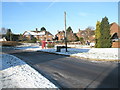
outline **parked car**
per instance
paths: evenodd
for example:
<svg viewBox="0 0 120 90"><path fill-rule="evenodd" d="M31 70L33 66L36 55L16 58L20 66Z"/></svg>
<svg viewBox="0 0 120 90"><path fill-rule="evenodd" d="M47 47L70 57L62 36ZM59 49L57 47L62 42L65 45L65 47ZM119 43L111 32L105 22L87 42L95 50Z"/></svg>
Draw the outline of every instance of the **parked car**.
<svg viewBox="0 0 120 90"><path fill-rule="evenodd" d="M90 47L94 47L95 45L96 44L92 42L91 44L90 42Z"/></svg>

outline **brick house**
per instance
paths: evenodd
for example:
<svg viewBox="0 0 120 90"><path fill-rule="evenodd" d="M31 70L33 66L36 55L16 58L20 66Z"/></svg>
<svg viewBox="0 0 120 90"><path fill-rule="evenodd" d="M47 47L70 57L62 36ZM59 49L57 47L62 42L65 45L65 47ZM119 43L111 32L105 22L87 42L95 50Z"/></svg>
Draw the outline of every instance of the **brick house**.
<svg viewBox="0 0 120 90"><path fill-rule="evenodd" d="M67 32L67 37L69 41L76 41L77 39L77 37L75 33L72 32L74 31L69 31L71 32Z"/></svg>
<svg viewBox="0 0 120 90"><path fill-rule="evenodd" d="M84 38L85 43L86 41L95 42L95 30L80 30L79 28L79 30L76 34L78 38L82 38L80 37Z"/></svg>
<svg viewBox="0 0 120 90"><path fill-rule="evenodd" d="M114 48L119 47L120 49L120 26L116 23L115 22L111 24L110 27L110 31L112 42L112 47L116 47Z"/></svg>
<svg viewBox="0 0 120 90"><path fill-rule="evenodd" d="M35 30L37 31L25 31L23 34L23 36L28 38L31 39L33 37L37 38L38 40L42 40L46 39L48 41L52 41L53 40L53 36L50 32L46 31L41 31Z"/></svg>
<svg viewBox="0 0 120 90"><path fill-rule="evenodd" d="M66 33L67 39L69 41L73 41L77 40L75 33L72 32L74 31L71 31ZM58 37L58 41L63 40L64 40L65 32L63 31L57 31L59 32L55 35Z"/></svg>
<svg viewBox="0 0 120 90"><path fill-rule="evenodd" d="M119 24L116 24L115 22L111 24L110 31L111 37L114 39L118 39L116 40L120 39L120 34L119 36L120 32L120 26L117 25Z"/></svg>
<svg viewBox="0 0 120 90"><path fill-rule="evenodd" d="M58 31L58 32L55 36L59 37L58 38L58 41L64 40L65 31L64 33L64 31Z"/></svg>

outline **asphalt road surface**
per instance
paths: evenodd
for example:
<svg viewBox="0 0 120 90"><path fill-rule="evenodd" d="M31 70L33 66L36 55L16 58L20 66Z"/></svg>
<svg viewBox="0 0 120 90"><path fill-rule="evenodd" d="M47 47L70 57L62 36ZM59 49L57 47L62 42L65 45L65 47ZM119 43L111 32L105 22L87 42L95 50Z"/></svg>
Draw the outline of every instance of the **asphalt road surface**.
<svg viewBox="0 0 120 90"><path fill-rule="evenodd" d="M118 76L120 75L118 70L120 65L116 62L93 62L70 57L59 55L52 54L41 52L17 52L13 53L9 53L16 56L24 61L30 65L34 68L41 73L55 84L60 87L63 88L81 88L85 89L90 88L116 88L120 87L119 83L118 81L120 80ZM3 51L4 53L4 50Z"/></svg>

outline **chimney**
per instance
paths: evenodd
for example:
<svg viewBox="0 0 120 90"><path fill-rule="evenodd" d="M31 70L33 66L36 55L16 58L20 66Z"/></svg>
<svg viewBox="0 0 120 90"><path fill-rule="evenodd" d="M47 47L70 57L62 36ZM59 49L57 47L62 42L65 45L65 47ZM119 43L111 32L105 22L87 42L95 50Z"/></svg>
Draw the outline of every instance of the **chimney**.
<svg viewBox="0 0 120 90"><path fill-rule="evenodd" d="M36 28L36 32L38 33L38 28Z"/></svg>
<svg viewBox="0 0 120 90"><path fill-rule="evenodd" d="M79 33L81 31L79 27Z"/></svg>

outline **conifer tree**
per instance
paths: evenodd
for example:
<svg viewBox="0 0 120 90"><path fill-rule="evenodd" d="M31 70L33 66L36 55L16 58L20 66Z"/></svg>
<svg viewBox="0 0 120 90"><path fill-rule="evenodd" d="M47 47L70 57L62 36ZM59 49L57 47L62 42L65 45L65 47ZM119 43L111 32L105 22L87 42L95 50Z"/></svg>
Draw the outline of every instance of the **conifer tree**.
<svg viewBox="0 0 120 90"><path fill-rule="evenodd" d="M101 34L97 41L98 42L98 46L96 47L101 48L110 48L112 44L111 42L110 29L110 25L108 21L108 18L106 17L104 17L101 22L100 27L100 34Z"/></svg>
<svg viewBox="0 0 120 90"><path fill-rule="evenodd" d="M100 21L97 21L96 25L95 36L96 41L95 46L97 48L101 46L99 40L97 39L99 39L101 35L100 30Z"/></svg>
<svg viewBox="0 0 120 90"><path fill-rule="evenodd" d="M40 31L46 31L46 28L44 27L42 27Z"/></svg>
<svg viewBox="0 0 120 90"><path fill-rule="evenodd" d="M69 26L66 31L68 32L72 31L72 28Z"/></svg>

